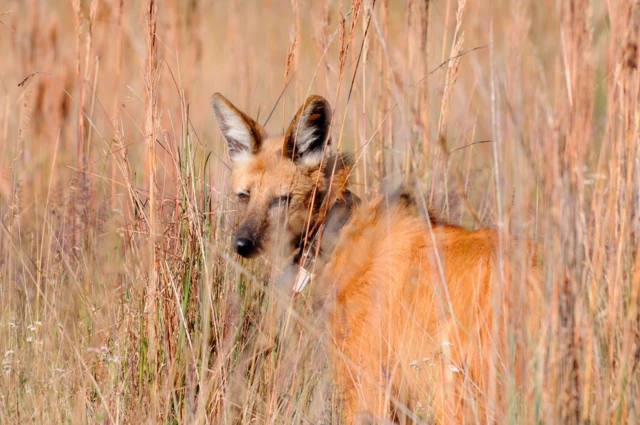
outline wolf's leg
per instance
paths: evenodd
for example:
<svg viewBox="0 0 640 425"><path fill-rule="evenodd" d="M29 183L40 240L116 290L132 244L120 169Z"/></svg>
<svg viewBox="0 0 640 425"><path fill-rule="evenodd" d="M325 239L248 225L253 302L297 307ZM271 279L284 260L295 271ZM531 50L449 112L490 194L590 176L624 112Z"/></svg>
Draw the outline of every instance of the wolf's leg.
<svg viewBox="0 0 640 425"><path fill-rule="evenodd" d="M342 413L343 423L348 424L367 425L392 423L393 419L390 410L390 398L395 396L390 392L385 391L385 382L381 372L361 364L350 368L345 367L338 374L343 378L340 386L343 398L343 409Z"/></svg>

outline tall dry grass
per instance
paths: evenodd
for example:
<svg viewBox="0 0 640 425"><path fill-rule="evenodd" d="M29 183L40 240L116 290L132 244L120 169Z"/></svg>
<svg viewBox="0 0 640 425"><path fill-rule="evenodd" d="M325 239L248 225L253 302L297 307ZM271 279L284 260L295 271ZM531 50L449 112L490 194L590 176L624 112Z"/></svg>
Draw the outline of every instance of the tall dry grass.
<svg viewBox="0 0 640 425"><path fill-rule="evenodd" d="M363 197L408 176L418 176L428 200L447 219L468 227L489 226L499 229L503 243L514 240L502 258L506 273L496 291L508 291L510 301L501 314L509 330L509 346L527 353L524 359L506 359L526 373L525 388L516 388L513 378L494 371L488 396L496 413L510 424L640 423L640 138L639 5L637 1L546 0L533 2L500 0L308 1L51 0L6 0L0 9L0 130L0 423L338 423L339 398L331 386L321 342L322 333L305 298L291 303L278 294L268 261L241 262L230 250L235 202L227 197L229 163L207 99L220 90L241 107L274 132L281 131L308 93L325 95L335 106L334 140L340 149L355 151L358 164L352 186ZM540 253L538 268L530 269L521 245L528 237ZM535 332L524 331L522 311L538 311L542 318ZM533 279L539 283L535 306L523 288ZM513 386L506 398L496 394L497 382Z"/></svg>

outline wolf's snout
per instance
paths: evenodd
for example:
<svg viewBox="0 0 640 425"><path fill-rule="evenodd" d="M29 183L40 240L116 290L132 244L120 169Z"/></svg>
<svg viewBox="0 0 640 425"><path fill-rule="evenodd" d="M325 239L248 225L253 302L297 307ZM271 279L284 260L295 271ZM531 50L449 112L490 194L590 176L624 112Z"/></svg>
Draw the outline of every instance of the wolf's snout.
<svg viewBox="0 0 640 425"><path fill-rule="evenodd" d="M255 256L258 252L257 246L254 240L246 237L241 236L237 236L234 240L233 244L236 252L243 257L248 258Z"/></svg>

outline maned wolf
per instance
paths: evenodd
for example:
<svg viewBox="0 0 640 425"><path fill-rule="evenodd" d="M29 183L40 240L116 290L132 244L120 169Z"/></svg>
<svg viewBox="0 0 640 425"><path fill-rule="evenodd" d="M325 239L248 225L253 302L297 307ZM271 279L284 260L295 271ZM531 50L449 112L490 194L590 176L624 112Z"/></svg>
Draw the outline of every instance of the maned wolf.
<svg viewBox="0 0 640 425"><path fill-rule="evenodd" d="M327 343L334 379L343 396L343 423L411 422L418 419L446 423L489 423L502 420L490 402L502 397L512 372L504 343L504 317L493 317L494 306L504 300L492 295L492 283L499 272L496 259L498 235L495 231L486 229L471 231L437 221L423 211L421 199L409 189L362 204L346 187L353 164L351 157L334 151L330 143L331 107L323 97L311 96L298 111L284 136L269 137L258 123L232 105L225 97L216 92L212 99L213 108L232 161L232 189L242 212L241 222L233 243L236 253L248 258L261 254L284 257L300 271L294 289L300 291L311 275L324 300L327 330Z"/></svg>

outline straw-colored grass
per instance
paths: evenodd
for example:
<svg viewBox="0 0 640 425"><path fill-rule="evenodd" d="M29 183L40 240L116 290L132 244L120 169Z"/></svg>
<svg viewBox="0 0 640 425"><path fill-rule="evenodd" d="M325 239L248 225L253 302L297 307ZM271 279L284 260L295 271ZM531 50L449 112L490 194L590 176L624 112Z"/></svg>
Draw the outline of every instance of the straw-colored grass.
<svg viewBox="0 0 640 425"><path fill-rule="evenodd" d="M429 203L447 219L467 227L494 226L504 237L533 240L540 258L539 270L531 270L517 245L502 258L510 278L500 290L511 291L505 313L511 343L525 349L526 385L505 397L490 396L496 410L512 424L636 424L640 422L640 52L640 7L637 1L386 0L255 1L155 0L6 0L0 7L0 388L0 424L109 423L241 424L339 423L339 397L332 387L318 325L307 298L293 302L280 296L270 264L264 260L245 262L231 252L235 201L227 197L230 166L208 97L218 90L262 123L273 133L280 132L308 94L319 93L334 105L333 140L339 149L355 151L358 164L352 187L363 198L408 176L419 180ZM529 302L523 289L526 279L539 279L542 319L535 333L524 332L519 314Z"/></svg>

